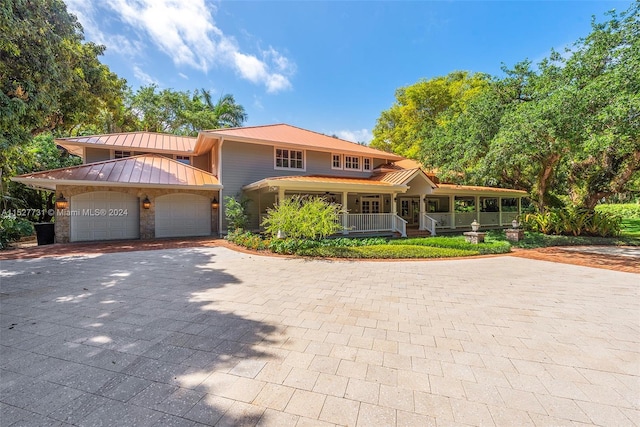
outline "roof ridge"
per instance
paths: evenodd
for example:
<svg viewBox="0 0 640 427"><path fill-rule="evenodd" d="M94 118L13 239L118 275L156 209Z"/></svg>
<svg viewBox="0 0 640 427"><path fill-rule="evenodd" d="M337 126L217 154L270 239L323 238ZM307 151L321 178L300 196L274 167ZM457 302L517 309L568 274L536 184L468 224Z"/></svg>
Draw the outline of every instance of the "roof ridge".
<svg viewBox="0 0 640 427"><path fill-rule="evenodd" d="M110 136L117 135L142 134L162 135L164 136L184 138L197 139L197 137L185 135L179 135L168 133L161 132L143 131L128 131L126 132L116 132L112 133L98 134L78 136L65 137L59 138L54 138L54 140L67 140L85 138L90 138Z"/></svg>

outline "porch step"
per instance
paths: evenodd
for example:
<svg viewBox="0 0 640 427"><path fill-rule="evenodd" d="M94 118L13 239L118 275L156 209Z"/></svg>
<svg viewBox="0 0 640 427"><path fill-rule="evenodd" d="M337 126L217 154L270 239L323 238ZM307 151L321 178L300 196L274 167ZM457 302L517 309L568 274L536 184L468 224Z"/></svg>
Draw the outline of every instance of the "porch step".
<svg viewBox="0 0 640 427"><path fill-rule="evenodd" d="M431 233L429 231L425 230L411 229L407 229L406 232L408 238L412 238L427 237L431 236Z"/></svg>

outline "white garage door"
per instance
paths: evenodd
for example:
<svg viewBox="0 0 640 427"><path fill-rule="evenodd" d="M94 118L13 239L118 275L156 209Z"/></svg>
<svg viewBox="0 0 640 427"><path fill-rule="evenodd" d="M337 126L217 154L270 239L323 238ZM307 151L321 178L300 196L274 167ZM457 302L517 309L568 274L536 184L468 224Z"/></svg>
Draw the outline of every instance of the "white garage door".
<svg viewBox="0 0 640 427"><path fill-rule="evenodd" d="M171 194L156 198L155 203L155 237L206 236L211 234L211 202L207 197L191 194Z"/></svg>
<svg viewBox="0 0 640 427"><path fill-rule="evenodd" d="M70 206L70 238L71 242L84 241L126 239L135 239L139 237L139 205L138 198L130 194L107 191L86 193L71 197Z"/></svg>

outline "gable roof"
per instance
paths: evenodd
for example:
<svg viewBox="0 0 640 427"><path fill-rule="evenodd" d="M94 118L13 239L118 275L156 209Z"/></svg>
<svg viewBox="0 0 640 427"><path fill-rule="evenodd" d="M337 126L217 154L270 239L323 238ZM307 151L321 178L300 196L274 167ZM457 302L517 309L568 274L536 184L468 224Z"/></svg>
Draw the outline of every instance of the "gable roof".
<svg viewBox="0 0 640 427"><path fill-rule="evenodd" d="M273 124L271 125L218 129L203 131L207 135L255 143L267 143L271 145L287 145L328 152L354 154L390 160L402 160L401 156L330 136L285 124Z"/></svg>
<svg viewBox="0 0 640 427"><path fill-rule="evenodd" d="M104 185L150 187L192 187L202 189L212 189L223 188L216 176L199 169L159 155L140 155L131 157L87 164L71 167L32 173L13 177L12 180L31 186L53 190L59 185Z"/></svg>
<svg viewBox="0 0 640 427"><path fill-rule="evenodd" d="M141 131L139 132L130 132L99 135L72 137L55 139L56 143L66 148L75 154L78 152L77 147L86 147L107 148L119 150L125 150L153 152L193 153L197 139L196 137L182 136L152 132Z"/></svg>

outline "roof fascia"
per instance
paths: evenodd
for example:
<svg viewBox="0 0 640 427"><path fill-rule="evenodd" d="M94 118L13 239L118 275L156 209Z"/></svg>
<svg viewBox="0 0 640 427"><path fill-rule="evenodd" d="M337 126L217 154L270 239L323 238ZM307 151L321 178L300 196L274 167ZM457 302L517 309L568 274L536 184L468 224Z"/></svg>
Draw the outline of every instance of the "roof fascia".
<svg viewBox="0 0 640 427"><path fill-rule="evenodd" d="M65 180L61 179L28 178L20 177L12 177L11 180L22 183L29 186L53 190L59 185L74 186L101 186L124 187L147 188L187 189L195 189L206 190L223 189L223 184L184 185L180 184L160 184L138 183L124 183L104 181Z"/></svg>

